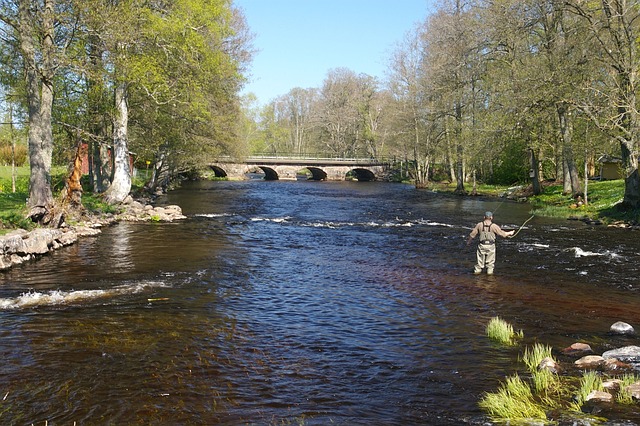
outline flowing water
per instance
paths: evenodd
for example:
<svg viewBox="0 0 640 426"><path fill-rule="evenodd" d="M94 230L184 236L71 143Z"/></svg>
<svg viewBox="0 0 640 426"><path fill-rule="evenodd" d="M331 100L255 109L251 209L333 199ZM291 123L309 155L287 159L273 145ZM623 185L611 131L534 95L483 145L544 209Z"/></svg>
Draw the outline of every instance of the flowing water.
<svg viewBox="0 0 640 426"><path fill-rule="evenodd" d="M0 275L0 423L22 425L141 424L168 425L259 424L422 425L488 424L477 402L484 392L495 391L505 377L524 370L519 358L524 347L538 341L559 350L577 341L589 343L597 352L638 342L636 337L613 337L607 331L619 319L640 328L640 301L637 294L640 251L637 232L533 217L514 239L499 240L496 275L472 275L475 250L464 246L467 235L486 210L495 210L495 221L505 228L518 229L530 216L530 206L500 200L449 196L398 184L331 182L246 181L242 182L192 182L159 201L182 206L187 219L178 223L119 224L34 262L26 263ZM508 349L495 344L484 335L487 322L497 315L524 331L524 342ZM599 413L612 424L640 424L640 408L615 407ZM568 366L573 360L559 357Z"/></svg>

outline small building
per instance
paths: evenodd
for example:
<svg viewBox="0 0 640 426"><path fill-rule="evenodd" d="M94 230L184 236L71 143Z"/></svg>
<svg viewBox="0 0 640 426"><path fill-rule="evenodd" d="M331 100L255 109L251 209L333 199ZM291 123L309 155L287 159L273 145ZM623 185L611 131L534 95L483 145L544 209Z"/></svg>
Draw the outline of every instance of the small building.
<svg viewBox="0 0 640 426"><path fill-rule="evenodd" d="M600 174L599 176L601 180L609 180L624 179L624 172L622 166L622 159L617 157L610 156L605 154L598 159L598 163L600 163Z"/></svg>

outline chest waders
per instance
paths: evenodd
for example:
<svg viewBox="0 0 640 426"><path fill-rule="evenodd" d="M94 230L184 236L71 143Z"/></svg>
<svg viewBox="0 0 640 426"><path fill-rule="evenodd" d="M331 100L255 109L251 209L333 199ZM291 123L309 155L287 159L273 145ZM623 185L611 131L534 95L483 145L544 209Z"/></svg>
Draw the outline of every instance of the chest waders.
<svg viewBox="0 0 640 426"><path fill-rule="evenodd" d="M492 222L488 226L483 220L482 224L482 228L479 234L479 242L477 250L477 262L474 269L474 273L479 274L486 266L487 274L493 274L496 256L495 241L497 236L491 230Z"/></svg>

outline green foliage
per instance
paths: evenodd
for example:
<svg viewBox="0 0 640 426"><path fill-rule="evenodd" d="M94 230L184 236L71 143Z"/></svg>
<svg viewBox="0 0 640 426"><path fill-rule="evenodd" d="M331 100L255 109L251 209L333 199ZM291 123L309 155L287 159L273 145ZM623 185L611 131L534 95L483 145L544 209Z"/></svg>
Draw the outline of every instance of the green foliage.
<svg viewBox="0 0 640 426"><path fill-rule="evenodd" d="M541 420L545 421L547 418L545 411L535 400L529 385L517 375L506 378L506 383L501 384L497 392L488 393L483 396L479 403L480 408L495 420L525 421L528 420Z"/></svg>
<svg viewBox="0 0 640 426"><path fill-rule="evenodd" d="M492 184L510 185L514 183L527 181L528 177L528 166L525 146L520 141L514 141L506 144L500 152L492 153L499 156L493 167L493 173L487 181Z"/></svg>
<svg viewBox="0 0 640 426"><path fill-rule="evenodd" d="M543 345L539 343L535 343L532 349L526 348L522 357L522 360L525 364L530 372L535 372L543 359L548 357L552 359L552 350L551 346Z"/></svg>
<svg viewBox="0 0 640 426"><path fill-rule="evenodd" d="M514 332L513 326L505 321L498 317L495 317L491 319L486 328L486 333L489 338L505 345L514 345L517 339L522 338L523 334L521 330L518 333Z"/></svg>
<svg viewBox="0 0 640 426"><path fill-rule="evenodd" d="M637 374L624 374L620 379L620 388L618 393L616 396L616 400L618 403L630 405L636 402L627 386L640 382L640 376Z"/></svg>
<svg viewBox="0 0 640 426"><path fill-rule="evenodd" d="M533 207L532 213L540 216L563 218L584 216L609 222L617 220L640 222L640 211L617 209L623 198L624 190L624 180L611 180L609 181L593 181L589 182L587 193L588 204L578 207L575 201L571 196L562 193L563 189L562 185L554 185L546 187L542 195L531 197L530 202Z"/></svg>
<svg viewBox="0 0 640 426"><path fill-rule="evenodd" d="M594 371L589 371L584 373L580 381L580 384L575 397L575 401L570 407L575 411L581 411L581 407L586 401L588 396L592 391L596 390L603 391L603 386L602 379L598 373Z"/></svg>
<svg viewBox="0 0 640 426"><path fill-rule="evenodd" d="M105 202L100 195L93 194L89 193L84 193L82 197L82 203L84 208L93 213L100 214L114 214L119 211L118 207Z"/></svg>

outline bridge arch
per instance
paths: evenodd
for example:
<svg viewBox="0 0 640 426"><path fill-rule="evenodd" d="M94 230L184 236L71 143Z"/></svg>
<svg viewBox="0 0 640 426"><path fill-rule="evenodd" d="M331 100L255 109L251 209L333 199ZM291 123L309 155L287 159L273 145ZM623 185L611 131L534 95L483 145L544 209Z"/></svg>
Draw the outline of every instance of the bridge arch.
<svg viewBox="0 0 640 426"><path fill-rule="evenodd" d="M307 167L311 174L311 178L309 179L316 181L327 180L327 174L325 171L318 167Z"/></svg>
<svg viewBox="0 0 640 426"><path fill-rule="evenodd" d="M265 173L264 180L270 180L268 181L275 180L279 180L279 176L277 172L272 168L265 166L257 166Z"/></svg>
<svg viewBox="0 0 640 426"><path fill-rule="evenodd" d="M226 171L222 168L218 166L214 165L209 165L210 169L214 172L214 175L215 177L224 178L228 177L228 175Z"/></svg>
<svg viewBox="0 0 640 426"><path fill-rule="evenodd" d="M355 168L350 171L355 176L358 181L364 181L368 182L377 180L376 179L375 173L370 170L365 168Z"/></svg>

